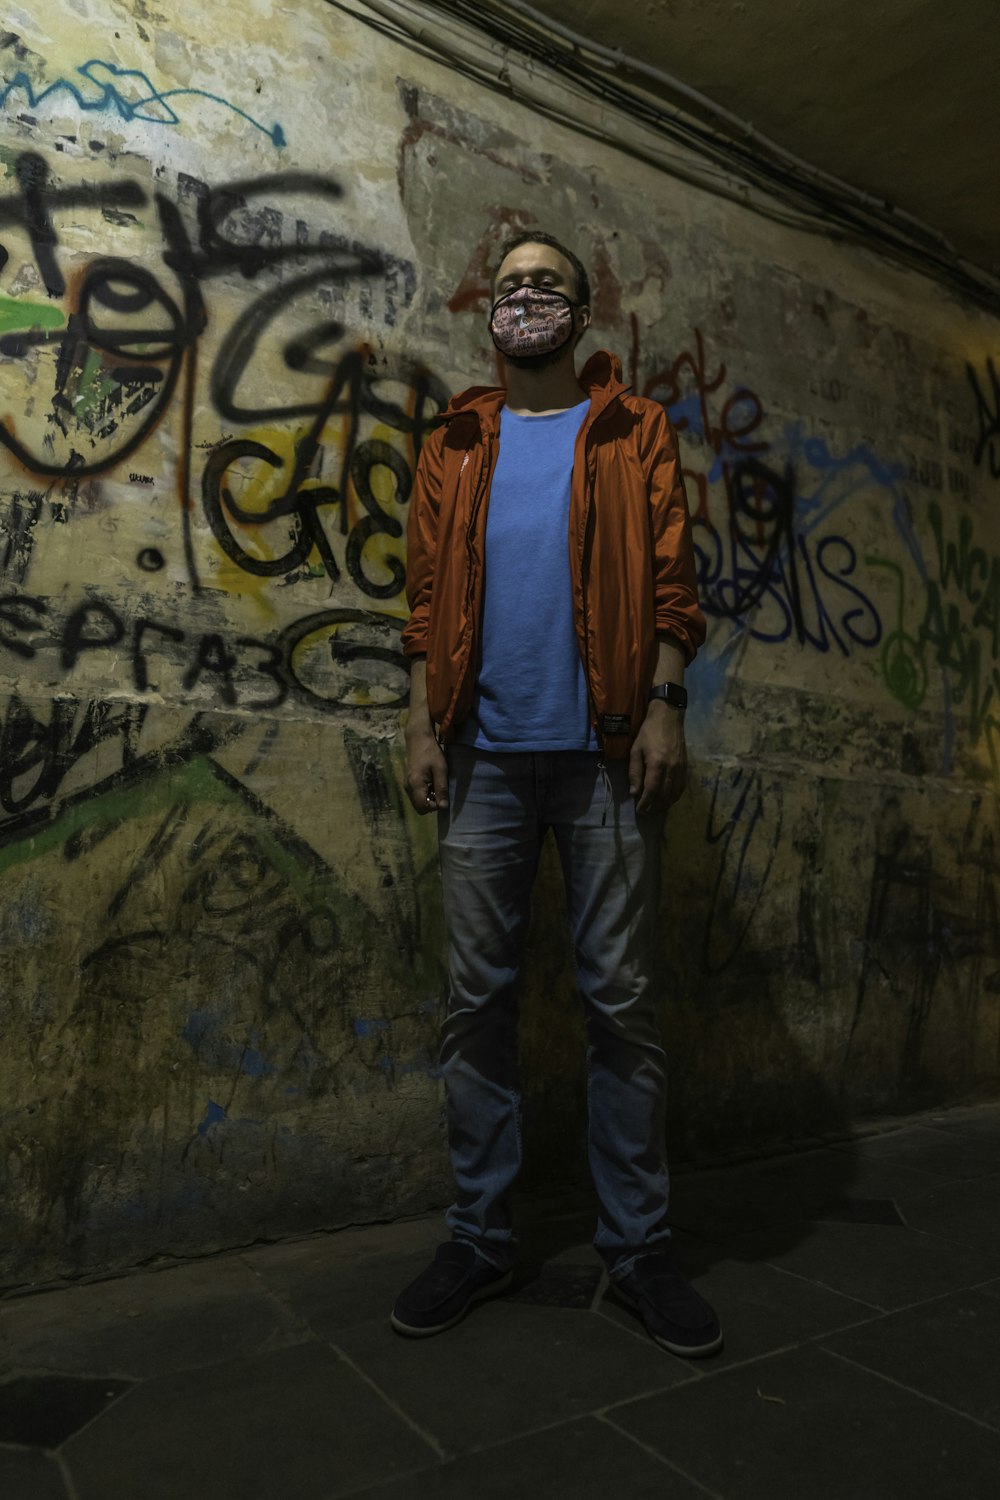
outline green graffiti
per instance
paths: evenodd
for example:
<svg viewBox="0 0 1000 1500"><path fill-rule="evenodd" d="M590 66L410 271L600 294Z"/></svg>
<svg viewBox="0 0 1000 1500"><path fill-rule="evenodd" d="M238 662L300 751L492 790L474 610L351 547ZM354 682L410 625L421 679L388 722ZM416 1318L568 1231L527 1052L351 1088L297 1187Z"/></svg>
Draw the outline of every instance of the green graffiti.
<svg viewBox="0 0 1000 1500"><path fill-rule="evenodd" d="M93 430L106 411L109 403L120 393L120 384L105 374L100 357L92 349L87 351L83 365L78 369L75 390L70 392L76 419Z"/></svg>
<svg viewBox="0 0 1000 1500"><path fill-rule="evenodd" d="M916 710L924 701L928 683L928 662L947 672L953 703L967 709L970 736L974 744L996 725L994 706L1000 695L1000 671L996 664L1000 649L1000 561L975 544L971 517L959 515L956 535L945 537L943 512L936 501L929 502L928 517L936 545L938 577L925 579L926 597L923 616L915 636L904 629L905 583L900 566L873 554L865 559L870 565L889 569L896 576L898 588L898 625L883 644L882 659L883 676L891 694L907 708Z"/></svg>
<svg viewBox="0 0 1000 1500"><path fill-rule="evenodd" d="M928 517L937 549L938 577L926 579L926 605L919 633L920 649L929 648L932 662L947 674L952 702L967 711L969 735L973 746L985 737L995 775L1000 775L997 759L997 737L1000 726L995 709L1000 696L1000 557L990 555L974 541L972 517L959 513L956 533L946 538L942 509L936 501L929 502Z"/></svg>
<svg viewBox="0 0 1000 1500"><path fill-rule="evenodd" d="M19 330L35 328L62 328L65 323L65 314L59 306L23 300L0 295L0 334Z"/></svg>
<svg viewBox="0 0 1000 1500"><path fill-rule="evenodd" d="M982 547L974 545L972 523L970 515L962 514L959 520L957 543L944 537L942 512L937 502L932 501L927 510L937 548L939 569L939 587L947 592L951 589L962 595L973 611L969 625L971 629L987 631L992 656L995 661L1000 654L1000 557L990 558Z"/></svg>
<svg viewBox="0 0 1000 1500"><path fill-rule="evenodd" d="M898 624L896 629L886 637L881 655L884 679L891 694L907 708L916 709L923 702L927 688L927 676L922 643L904 630L905 584L902 569L895 563L874 555L868 555L865 560L869 565L887 568L896 575L898 583Z"/></svg>
<svg viewBox="0 0 1000 1500"><path fill-rule="evenodd" d="M63 806L49 820L0 850L0 874L63 847L72 836L162 812L179 803L226 806L233 811L243 806L237 793L216 775L210 760L200 755L181 767L165 767L162 775L153 776L136 785L109 789ZM298 897L308 903L316 900L317 872L304 866L294 849L273 834L264 820L257 820L253 836L273 868L285 879Z"/></svg>

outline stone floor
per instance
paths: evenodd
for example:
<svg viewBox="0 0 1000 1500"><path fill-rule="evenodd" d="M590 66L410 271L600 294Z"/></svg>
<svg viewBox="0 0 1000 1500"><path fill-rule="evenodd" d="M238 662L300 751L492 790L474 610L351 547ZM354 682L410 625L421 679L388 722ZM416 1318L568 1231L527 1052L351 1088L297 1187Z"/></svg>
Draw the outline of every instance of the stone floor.
<svg viewBox="0 0 1000 1500"><path fill-rule="evenodd" d="M0 1495L5 1500L254 1500L509 1500L523 1496L610 1500L710 1496L734 1500L922 1500L928 1497L994 1500L1000 1492L1000 1105L933 1115L820 1149L676 1177L673 1214L681 1263L721 1314L725 1351L708 1361L688 1362L664 1353L610 1294L589 1243L594 1205L576 1199L523 1206L520 1275L508 1296L481 1306L444 1336L410 1341L392 1333L387 1316L396 1292L423 1266L442 1234L440 1216L274 1244L0 1302Z"/></svg>

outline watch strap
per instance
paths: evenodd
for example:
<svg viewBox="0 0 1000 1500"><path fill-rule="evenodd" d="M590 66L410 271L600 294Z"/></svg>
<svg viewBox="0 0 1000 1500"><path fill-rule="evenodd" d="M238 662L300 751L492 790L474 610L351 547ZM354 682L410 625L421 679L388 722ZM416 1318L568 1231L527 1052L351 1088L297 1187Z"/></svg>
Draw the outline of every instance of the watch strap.
<svg viewBox="0 0 1000 1500"><path fill-rule="evenodd" d="M675 709L682 710L686 708L688 700L687 690L682 686L669 682L652 687L649 695L650 699L659 698Z"/></svg>

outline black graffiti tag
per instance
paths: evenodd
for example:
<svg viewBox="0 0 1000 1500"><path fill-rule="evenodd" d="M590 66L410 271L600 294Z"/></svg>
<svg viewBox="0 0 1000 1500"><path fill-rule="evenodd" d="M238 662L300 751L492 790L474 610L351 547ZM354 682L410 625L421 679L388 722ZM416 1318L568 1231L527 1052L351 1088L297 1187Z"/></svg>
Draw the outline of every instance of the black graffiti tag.
<svg viewBox="0 0 1000 1500"><path fill-rule="evenodd" d="M985 387L987 379L990 387L988 391L981 388L976 373L970 363L965 367L975 400L979 431L973 457L975 464L980 467L985 456L991 478L1000 479L1000 381L992 359L987 357L983 382Z"/></svg>

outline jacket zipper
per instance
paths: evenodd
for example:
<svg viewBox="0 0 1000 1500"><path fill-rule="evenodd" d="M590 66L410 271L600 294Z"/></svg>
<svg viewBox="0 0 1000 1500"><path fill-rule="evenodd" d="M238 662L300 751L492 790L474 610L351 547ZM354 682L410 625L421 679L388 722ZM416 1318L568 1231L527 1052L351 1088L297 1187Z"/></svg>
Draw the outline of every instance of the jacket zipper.
<svg viewBox="0 0 1000 1500"><path fill-rule="evenodd" d="M602 735L597 723L591 680L588 595L587 590L595 510L595 487L593 471L588 458L587 465L587 480L589 491L589 500L585 521L583 551L581 562L581 585L583 609L584 663L588 701L591 717L591 722L598 740L599 750L597 766L604 785L605 797L600 826L605 827L612 793L610 779L606 764Z"/></svg>
<svg viewBox="0 0 1000 1500"><path fill-rule="evenodd" d="M595 490L593 474L588 459L587 468L587 478L589 497L585 519L583 545L581 559L581 581L584 651L584 662L588 701L592 725L600 740L600 734L597 726L591 679L589 627L588 589L590 556L594 518Z"/></svg>
<svg viewBox="0 0 1000 1500"><path fill-rule="evenodd" d="M490 470L491 447L488 437L484 446L480 445L481 461L472 502L466 537L467 556L468 560L467 575L466 612L469 623L469 649L464 661L462 673L456 686L452 701L452 708L457 701L468 674L472 641L476 633L476 623L473 618L473 572L476 562L474 539L477 517L485 492L487 476Z"/></svg>
<svg viewBox="0 0 1000 1500"><path fill-rule="evenodd" d="M587 465L587 481L589 489L589 501L585 521L583 555L581 561L581 586L583 605L584 666L591 720L599 745L598 770L604 784L605 796L601 822L602 827L606 826L607 816L612 797L612 788L606 761L602 734L597 724L591 681L588 597L587 590L595 513L595 480L588 456ZM619 398L614 396L595 417L585 438L585 453L590 442L594 428Z"/></svg>

